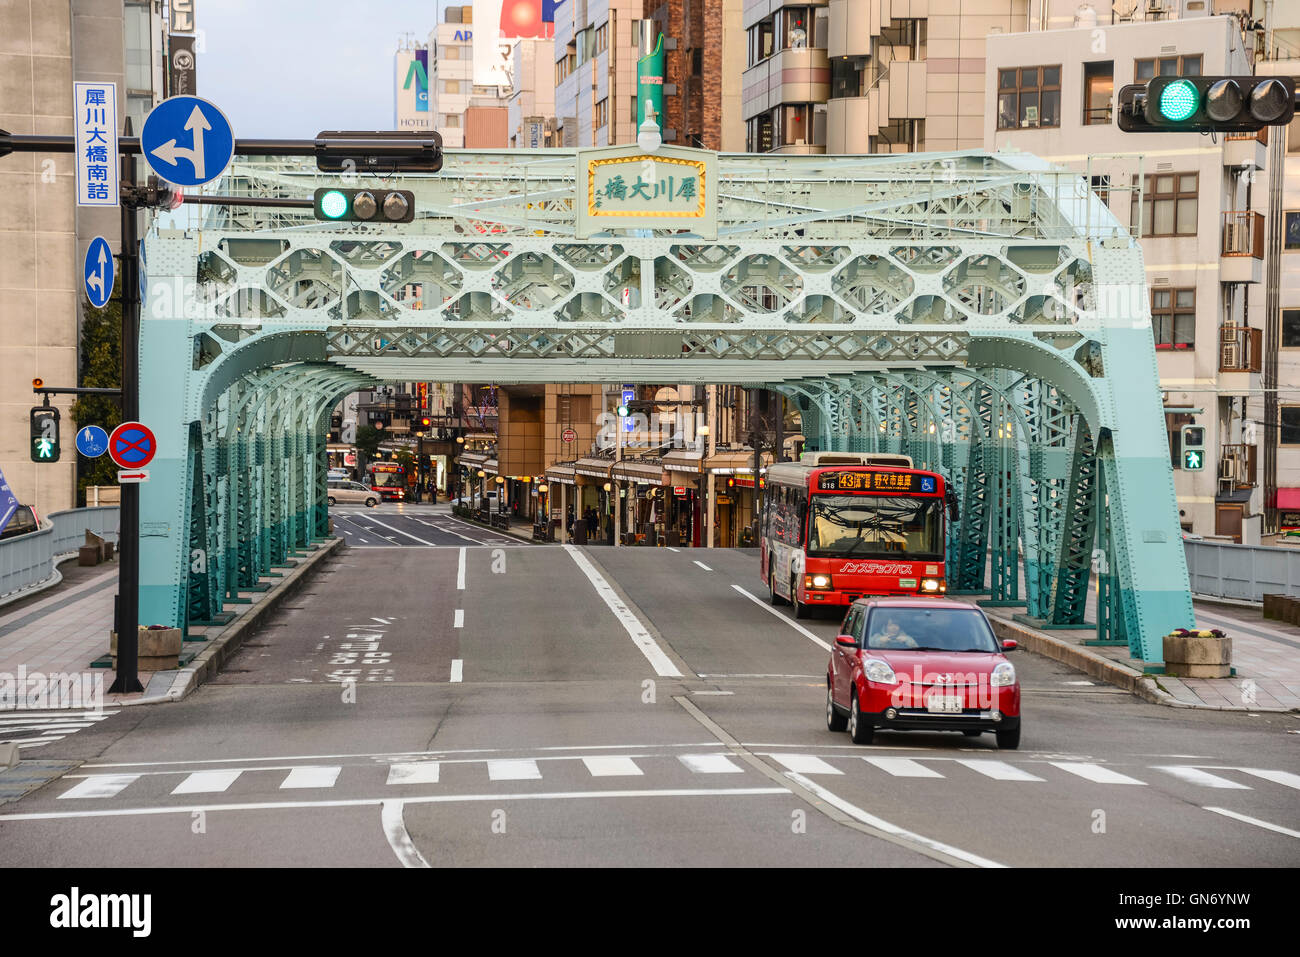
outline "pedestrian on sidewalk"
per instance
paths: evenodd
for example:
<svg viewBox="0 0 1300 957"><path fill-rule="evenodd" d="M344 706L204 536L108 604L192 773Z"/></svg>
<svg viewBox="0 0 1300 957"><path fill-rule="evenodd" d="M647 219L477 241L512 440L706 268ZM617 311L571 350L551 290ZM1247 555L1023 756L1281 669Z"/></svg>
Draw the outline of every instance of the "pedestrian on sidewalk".
<svg viewBox="0 0 1300 957"><path fill-rule="evenodd" d="M420 504L422 500L422 486L421 482L417 480L414 486L413 493L413 502L416 504Z"/></svg>

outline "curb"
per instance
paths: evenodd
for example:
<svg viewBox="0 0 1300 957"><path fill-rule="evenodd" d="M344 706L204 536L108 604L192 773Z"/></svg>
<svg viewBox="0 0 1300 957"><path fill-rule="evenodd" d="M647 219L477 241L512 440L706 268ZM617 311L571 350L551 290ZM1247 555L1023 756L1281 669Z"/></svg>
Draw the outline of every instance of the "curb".
<svg viewBox="0 0 1300 957"><path fill-rule="evenodd" d="M336 538L318 547L261 600L211 639L209 645L186 667L175 672L168 691L151 694L147 692L140 698L115 702L118 706L152 705L182 700L199 687L219 674L227 661L239 650L248 634L252 632L271 611L300 588L305 578L328 556L333 554L347 544L342 539Z"/></svg>
<svg viewBox="0 0 1300 957"><path fill-rule="evenodd" d="M1140 673L1133 669L1089 650L994 615L987 615L989 620L999 638L1015 639L1028 650L1059 662L1128 692L1150 703L1176 708L1213 711L1228 711L1287 714L1295 713L1296 709L1198 704L1182 701L1160 687L1157 677Z"/></svg>

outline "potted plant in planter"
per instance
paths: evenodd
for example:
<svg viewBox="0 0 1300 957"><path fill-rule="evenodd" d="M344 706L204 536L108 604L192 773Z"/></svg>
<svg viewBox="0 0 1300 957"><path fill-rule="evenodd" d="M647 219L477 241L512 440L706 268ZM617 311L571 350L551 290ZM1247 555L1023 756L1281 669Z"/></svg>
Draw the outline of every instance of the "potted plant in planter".
<svg viewBox="0 0 1300 957"><path fill-rule="evenodd" d="M1178 628L1163 638L1163 653L1167 675L1178 677L1205 678L1225 678L1231 676L1231 638L1219 629L1194 629Z"/></svg>

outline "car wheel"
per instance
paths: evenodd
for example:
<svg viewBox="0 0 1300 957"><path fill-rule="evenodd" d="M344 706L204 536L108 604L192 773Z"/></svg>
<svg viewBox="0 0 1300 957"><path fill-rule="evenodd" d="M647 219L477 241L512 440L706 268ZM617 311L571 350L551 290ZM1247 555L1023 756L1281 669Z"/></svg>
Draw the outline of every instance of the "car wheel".
<svg viewBox="0 0 1300 957"><path fill-rule="evenodd" d="M327 502L329 506L334 506L336 503L336 499L332 496L327 497Z"/></svg>
<svg viewBox="0 0 1300 957"><path fill-rule="evenodd" d="M374 507L378 505L378 500L374 498L367 498L365 503L367 507Z"/></svg>
<svg viewBox="0 0 1300 957"><path fill-rule="evenodd" d="M872 744L874 729L870 722L866 721L861 714L859 704L859 697L856 688L853 688L850 712L847 722L847 729L853 743L863 745Z"/></svg>
<svg viewBox="0 0 1300 957"><path fill-rule="evenodd" d="M792 577L791 582L791 603L795 608L795 615L797 619L808 619L811 615L812 609L810 605L799 601L797 595L797 578Z"/></svg>
<svg viewBox="0 0 1300 957"><path fill-rule="evenodd" d="M848 718L839 713L834 706L833 697L830 683L828 681L827 688L826 718L828 730L832 732L842 732L846 730Z"/></svg>
<svg viewBox="0 0 1300 957"><path fill-rule="evenodd" d="M770 604L774 606L783 606L787 601L776 593L774 585L774 576L773 561L769 559L769 573L768 577Z"/></svg>
<svg viewBox="0 0 1300 957"><path fill-rule="evenodd" d="M1020 727L1006 730L999 730L995 732L996 741L999 749L1014 750L1018 748L1020 740Z"/></svg>
<svg viewBox="0 0 1300 957"><path fill-rule="evenodd" d="M979 737L983 732L979 730L966 730L961 733L965 736L970 737Z"/></svg>

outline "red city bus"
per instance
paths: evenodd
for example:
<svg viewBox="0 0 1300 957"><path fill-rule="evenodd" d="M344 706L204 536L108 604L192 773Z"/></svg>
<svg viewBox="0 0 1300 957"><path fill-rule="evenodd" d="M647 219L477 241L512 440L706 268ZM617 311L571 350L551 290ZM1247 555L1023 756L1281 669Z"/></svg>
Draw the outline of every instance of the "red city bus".
<svg viewBox="0 0 1300 957"><path fill-rule="evenodd" d="M368 474L368 485L379 494L382 500L404 500L406 493L406 479L404 467L398 464L387 462L372 462L367 465L366 470Z"/></svg>
<svg viewBox="0 0 1300 957"><path fill-rule="evenodd" d="M941 474L912 468L912 459L901 455L816 452L804 454L802 462L768 466L759 523L762 575L773 605L794 603L797 617L804 618L817 605L848 605L861 596L941 595L946 592L945 561L945 505L954 501Z"/></svg>

